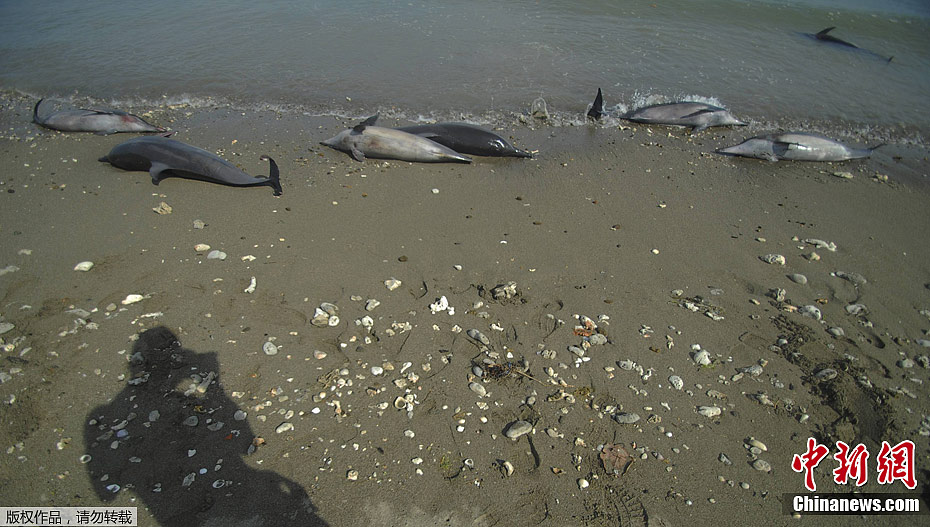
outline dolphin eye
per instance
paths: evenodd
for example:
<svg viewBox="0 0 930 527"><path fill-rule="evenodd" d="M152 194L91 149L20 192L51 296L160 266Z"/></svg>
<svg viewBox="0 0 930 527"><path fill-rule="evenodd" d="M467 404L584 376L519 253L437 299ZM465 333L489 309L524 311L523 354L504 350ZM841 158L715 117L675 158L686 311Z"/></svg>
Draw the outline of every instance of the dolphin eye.
<svg viewBox="0 0 930 527"><path fill-rule="evenodd" d="M505 147L502 141L498 140L496 140L491 143L491 145L495 150L500 151L505 150Z"/></svg>

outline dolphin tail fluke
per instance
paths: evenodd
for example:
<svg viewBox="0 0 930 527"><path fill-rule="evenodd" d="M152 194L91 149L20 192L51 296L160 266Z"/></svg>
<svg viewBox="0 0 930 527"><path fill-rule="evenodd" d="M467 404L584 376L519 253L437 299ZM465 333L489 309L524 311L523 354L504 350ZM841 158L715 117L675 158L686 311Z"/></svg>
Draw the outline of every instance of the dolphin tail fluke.
<svg viewBox="0 0 930 527"><path fill-rule="evenodd" d="M266 160L270 163L269 175L267 184L273 188L275 196L280 196L283 192L280 182L279 169L275 161L269 156L263 154L260 158L262 161Z"/></svg>
<svg viewBox="0 0 930 527"><path fill-rule="evenodd" d="M41 125L45 122L39 117L38 113L39 107L44 100L44 98L41 98L36 104L34 108L33 121L33 122L37 124Z"/></svg>
<svg viewBox="0 0 930 527"><path fill-rule="evenodd" d="M597 93L591 108L587 111L587 116L595 120L599 120L605 113L604 110L604 106L602 92L599 87Z"/></svg>

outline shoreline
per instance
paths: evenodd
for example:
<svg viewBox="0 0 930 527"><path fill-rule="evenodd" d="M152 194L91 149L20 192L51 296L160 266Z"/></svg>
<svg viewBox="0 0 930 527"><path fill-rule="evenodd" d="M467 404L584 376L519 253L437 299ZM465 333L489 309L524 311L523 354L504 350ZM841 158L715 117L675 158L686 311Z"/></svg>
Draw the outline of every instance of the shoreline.
<svg viewBox="0 0 930 527"><path fill-rule="evenodd" d="M920 493L926 490L930 450L924 435L930 370L920 365L930 306L926 150L896 145L866 161L838 163L773 163L729 158L708 152L748 135L745 130L714 129L691 138L681 129L658 127L516 127L503 132L517 147L539 151L533 160L478 158L469 166L378 161L359 162L317 143L347 127L349 120L230 109L159 108L151 121L179 130L178 139L217 153L252 174L265 174L262 153L277 159L285 195L274 199L269 188L232 188L172 177L153 187L146 173L121 171L95 160L131 135L59 134L33 126L27 99L3 103L0 268L17 267L0 276L1 315L15 327L5 333L0 442L0 503L18 506L137 506L144 526L170 518L176 524L260 525L244 496L264 497L330 525L434 525L440 518L452 525L626 525L736 522L750 514L792 521L781 513L781 494L804 491L803 477L789 468L809 437L865 444L875 460L881 442L915 441ZM191 358L167 380L134 385L130 356L159 349L138 335L161 326L168 327ZM118 491L100 491L79 458L90 451L98 461L111 460ZM529 364L527 372L484 381L473 376L489 350L503 363ZM598 446L621 444L636 460L619 478L603 470ZM592 318L607 341L576 354L578 315ZM829 458L815 471L819 492L853 492L853 486L833 484ZM164 491L141 488L126 460L137 455ZM339 325L311 326L315 308L325 302L338 305ZM88 430L125 420L129 438L100 440ZM209 370L218 378L201 396L182 393ZM133 450L153 441L165 444L164 463ZM516 420L530 421L534 431L514 441L504 431ZM220 430L182 424L191 414L224 422ZM865 492L907 492L901 484L879 486L872 471ZM302 489L285 500L271 489L283 479ZM515 281L517 294L498 300L487 292ZM443 295L456 310L431 314L429 306ZM393 408L396 398L413 394L412 414ZM711 353L709 366L694 364L694 344ZM492 343L486 351L465 333L479 329ZM225 260L208 260L200 242L228 254ZM630 425L616 422L617 413L637 413L642 419ZM819 308L821 321L799 314L804 305ZM785 256L785 267L761 261L773 252ZM759 455L746 447L751 436L767 446ZM837 271L865 276L864 285L842 279ZM719 417L700 416L699 406L718 406ZM86 274L71 269L85 259L96 263ZM221 438L238 429L233 453ZM151 212L162 201L174 209L167 216ZM120 305L128 294L141 294L142 302ZM266 442L246 456L253 435ZM838 373L830 380L814 377L828 367ZM873 517L892 526L907 517ZM819 516L829 526L851 518ZM869 309L851 315L846 307L861 303ZM756 458L769 462L770 472L753 467ZM393 277L403 284L390 292L384 282ZM805 240L834 242L835 252ZM208 468L184 488L183 477ZM772 289L785 289L785 300L770 298ZM672 374L683 379L681 391L670 385ZM266 522L282 511L261 510ZM757 364L761 373L739 373Z"/></svg>

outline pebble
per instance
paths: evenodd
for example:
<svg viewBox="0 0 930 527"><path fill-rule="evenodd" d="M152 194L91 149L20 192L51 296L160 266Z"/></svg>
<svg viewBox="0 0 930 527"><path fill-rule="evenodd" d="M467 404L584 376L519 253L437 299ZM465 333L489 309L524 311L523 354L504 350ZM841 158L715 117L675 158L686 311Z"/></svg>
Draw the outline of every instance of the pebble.
<svg viewBox="0 0 930 527"><path fill-rule="evenodd" d="M637 422L641 419L639 415L635 413L619 412L621 413L614 414L613 419L617 422L621 424L633 424Z"/></svg>
<svg viewBox="0 0 930 527"><path fill-rule="evenodd" d="M504 435L509 438L514 440L530 432L533 427L528 421L518 420L508 425L504 432Z"/></svg>
<svg viewBox="0 0 930 527"><path fill-rule="evenodd" d="M383 374L384 372L384 368L380 366L372 366L370 369L372 375L379 376Z"/></svg>
<svg viewBox="0 0 930 527"><path fill-rule="evenodd" d="M720 407L714 406L698 406L697 409L698 413L706 417L710 418L720 416L722 411Z"/></svg>
<svg viewBox="0 0 930 527"><path fill-rule="evenodd" d="M669 381L676 390L680 390L683 388L684 384L683 380L678 376L677 375L673 375L669 377Z"/></svg>
<svg viewBox="0 0 930 527"><path fill-rule="evenodd" d="M794 282L801 285L806 285L808 281L806 275L796 273L788 275L789 279Z"/></svg>
<svg viewBox="0 0 930 527"><path fill-rule="evenodd" d="M581 478L577 480L577 482L579 489L585 489L589 487L590 483L585 478Z"/></svg>
<svg viewBox="0 0 930 527"><path fill-rule="evenodd" d="M395 290L402 285L401 281L394 278L391 278L384 281L384 284L389 291Z"/></svg>
<svg viewBox="0 0 930 527"><path fill-rule="evenodd" d="M207 259L225 260L227 258L227 254L225 252L218 250L211 250L207 255Z"/></svg>
<svg viewBox="0 0 930 527"><path fill-rule="evenodd" d="M782 265L782 266L786 265L786 260L783 255L770 253L759 258L763 261L769 264L778 265Z"/></svg>
<svg viewBox="0 0 930 527"><path fill-rule="evenodd" d="M207 244L199 243L194 246L195 251L198 252L205 252L210 250L211 246Z"/></svg>
<svg viewBox="0 0 930 527"><path fill-rule="evenodd" d="M472 382L468 385L470 389L481 397L485 397L487 395L485 387L481 384L477 382Z"/></svg>
<svg viewBox="0 0 930 527"><path fill-rule="evenodd" d="M814 376L819 380L831 380L837 377L838 373L836 370L830 368L826 368L820 370L816 372Z"/></svg>
<svg viewBox="0 0 930 527"><path fill-rule="evenodd" d="M94 263L90 261L82 261L74 266L74 271L80 271L84 272L88 271L92 269L94 265Z"/></svg>
<svg viewBox="0 0 930 527"><path fill-rule="evenodd" d="M247 416L246 412L240 409L235 412L234 417L235 421L241 421L245 420Z"/></svg>
<svg viewBox="0 0 930 527"><path fill-rule="evenodd" d="M204 221L198 219L193 221L193 228L198 230L203 229L206 225Z"/></svg>
<svg viewBox="0 0 930 527"><path fill-rule="evenodd" d="M858 273L852 272L848 272L838 271L834 273L837 277L847 280L856 286L861 286L867 284L867 279L862 275Z"/></svg>
<svg viewBox="0 0 930 527"><path fill-rule="evenodd" d="M705 350L701 350L694 353L692 358L695 363L700 366L706 366L711 364L711 359L709 353Z"/></svg>
<svg viewBox="0 0 930 527"><path fill-rule="evenodd" d="M380 301L379 301L375 299L368 299L365 306L365 310L370 312L377 308L380 304Z"/></svg>
<svg viewBox="0 0 930 527"><path fill-rule="evenodd" d="M160 215L164 215L171 214L173 208L165 202L160 202L158 206L154 207L152 210Z"/></svg>
<svg viewBox="0 0 930 527"><path fill-rule="evenodd" d="M2 334L6 333L15 328L15 325L11 323L7 322L0 322L0 334Z"/></svg>
<svg viewBox="0 0 930 527"><path fill-rule="evenodd" d="M756 459L752 464L753 468L760 471L765 472L771 472L772 468L769 462L760 459Z"/></svg>
<svg viewBox="0 0 930 527"><path fill-rule="evenodd" d="M346 479L350 481L357 481L359 476L359 474L358 470L352 469L348 471L347 472Z"/></svg>
<svg viewBox="0 0 930 527"><path fill-rule="evenodd" d="M490 340L483 333L476 329L470 329L466 331L467 335L474 340L486 346L490 346Z"/></svg>
<svg viewBox="0 0 930 527"><path fill-rule="evenodd" d="M897 362L898 367L907 369L912 368L915 366L915 362L909 358L905 358L900 360Z"/></svg>
<svg viewBox="0 0 930 527"><path fill-rule="evenodd" d="M278 354L278 348L273 342L267 341L263 344L262 349L265 354L270 356Z"/></svg>
<svg viewBox="0 0 930 527"><path fill-rule="evenodd" d="M845 336L845 331L843 328L839 327L832 327L827 330L832 336L837 337L841 337Z"/></svg>
<svg viewBox="0 0 930 527"><path fill-rule="evenodd" d="M193 415L186 418L183 422L184 426L194 427L198 425L199 421L199 417L195 415Z"/></svg>
<svg viewBox="0 0 930 527"><path fill-rule="evenodd" d="M811 318L818 321L822 319L822 315L821 310L817 307L813 305L804 305L799 311L801 315Z"/></svg>

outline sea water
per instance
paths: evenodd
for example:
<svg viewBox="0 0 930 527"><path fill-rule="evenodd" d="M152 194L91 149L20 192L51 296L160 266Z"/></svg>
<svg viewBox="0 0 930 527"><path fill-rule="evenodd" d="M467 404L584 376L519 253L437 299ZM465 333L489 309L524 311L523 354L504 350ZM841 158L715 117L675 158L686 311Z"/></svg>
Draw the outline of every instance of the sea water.
<svg viewBox="0 0 930 527"><path fill-rule="evenodd" d="M603 89L607 107L618 113L650 103L697 99L723 105L756 128L816 130L875 141L923 144L930 139L930 3L926 0L684 0L622 1L590 0L510 1L462 0L255 1L191 2L186 0L136 1L29 1L0 1L0 89L77 104L138 105L186 102L196 105L226 104L358 117L377 112L404 120L449 119L500 123L528 114L534 99L545 99L554 125L579 124L599 87ZM811 35L834 25L832 35L855 43L859 49L814 40Z"/></svg>

